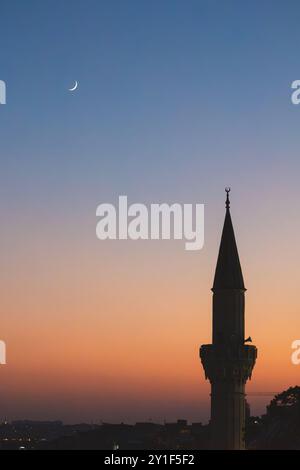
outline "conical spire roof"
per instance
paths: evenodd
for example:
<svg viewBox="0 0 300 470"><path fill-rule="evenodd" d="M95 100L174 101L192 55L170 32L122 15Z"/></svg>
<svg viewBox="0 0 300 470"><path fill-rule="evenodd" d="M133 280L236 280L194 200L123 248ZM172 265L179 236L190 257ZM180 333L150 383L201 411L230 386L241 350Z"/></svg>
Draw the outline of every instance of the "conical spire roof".
<svg viewBox="0 0 300 470"><path fill-rule="evenodd" d="M226 212L219 252L215 274L213 286L212 290L214 291L224 289L240 289L245 290L244 282L237 248L230 212L230 205L229 196L230 188L226 188L227 197L226 202Z"/></svg>

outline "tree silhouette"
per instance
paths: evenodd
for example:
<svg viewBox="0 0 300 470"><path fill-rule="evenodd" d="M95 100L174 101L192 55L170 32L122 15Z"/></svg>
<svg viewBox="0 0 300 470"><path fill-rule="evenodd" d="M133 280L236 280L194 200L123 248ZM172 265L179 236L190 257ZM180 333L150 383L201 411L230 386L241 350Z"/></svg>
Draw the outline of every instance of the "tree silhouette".
<svg viewBox="0 0 300 470"><path fill-rule="evenodd" d="M294 387L291 387L287 390L275 396L274 398L270 403L267 408L267 415L271 416L275 416L279 413L288 413L292 410L293 413L300 410L300 389L299 385Z"/></svg>
<svg viewBox="0 0 300 470"><path fill-rule="evenodd" d="M261 430L255 445L256 448L265 449L296 449L300 450L300 389L299 385L294 387L291 387L285 391L275 396L267 407L267 413L262 417Z"/></svg>

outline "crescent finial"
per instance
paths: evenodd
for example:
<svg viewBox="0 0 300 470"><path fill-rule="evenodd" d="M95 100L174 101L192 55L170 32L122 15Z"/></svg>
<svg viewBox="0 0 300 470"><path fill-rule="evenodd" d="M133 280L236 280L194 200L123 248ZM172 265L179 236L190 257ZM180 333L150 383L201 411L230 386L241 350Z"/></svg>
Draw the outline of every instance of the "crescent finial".
<svg viewBox="0 0 300 470"><path fill-rule="evenodd" d="M230 187L226 187L225 189L226 195L226 201L225 206L226 204L226 209L229 209L230 207L229 192L230 194L231 189Z"/></svg>

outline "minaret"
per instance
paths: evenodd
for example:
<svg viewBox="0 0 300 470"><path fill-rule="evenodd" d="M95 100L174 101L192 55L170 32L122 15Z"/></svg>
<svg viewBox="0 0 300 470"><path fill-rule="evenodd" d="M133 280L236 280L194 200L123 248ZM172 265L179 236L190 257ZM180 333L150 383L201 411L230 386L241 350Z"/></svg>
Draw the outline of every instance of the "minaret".
<svg viewBox="0 0 300 470"><path fill-rule="evenodd" d="M213 335L212 344L200 346L200 356L205 373L211 384L211 449L245 449L245 383L251 376L257 355L257 350L255 346L246 345L245 342L251 341L251 337L245 340L244 308L245 304L245 288L230 212L230 205L229 196L230 188L226 188L226 213L212 291L213 295Z"/></svg>

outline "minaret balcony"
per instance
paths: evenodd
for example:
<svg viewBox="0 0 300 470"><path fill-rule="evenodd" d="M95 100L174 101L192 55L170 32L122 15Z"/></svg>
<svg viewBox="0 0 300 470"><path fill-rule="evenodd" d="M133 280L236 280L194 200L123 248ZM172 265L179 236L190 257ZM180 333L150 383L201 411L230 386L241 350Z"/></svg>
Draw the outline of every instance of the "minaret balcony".
<svg viewBox="0 0 300 470"><path fill-rule="evenodd" d="M236 380L244 383L251 378L252 371L256 361L257 355L257 348L252 345L237 345L231 344L218 346L211 344L206 345L202 345L200 349L200 356L205 372L205 378L210 380L210 382L218 380Z"/></svg>

